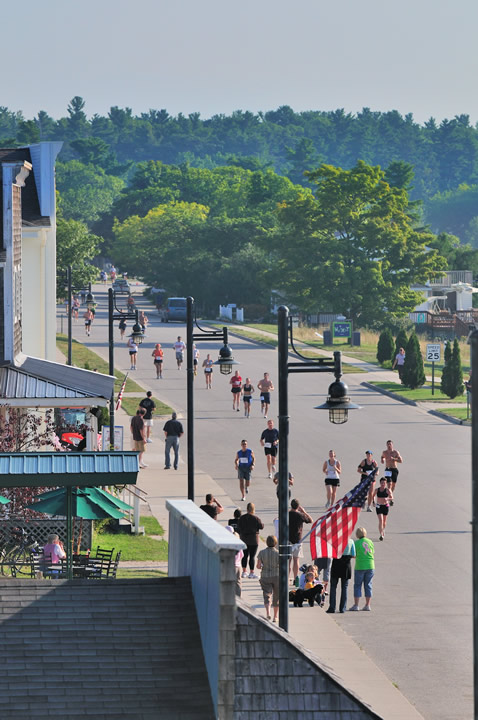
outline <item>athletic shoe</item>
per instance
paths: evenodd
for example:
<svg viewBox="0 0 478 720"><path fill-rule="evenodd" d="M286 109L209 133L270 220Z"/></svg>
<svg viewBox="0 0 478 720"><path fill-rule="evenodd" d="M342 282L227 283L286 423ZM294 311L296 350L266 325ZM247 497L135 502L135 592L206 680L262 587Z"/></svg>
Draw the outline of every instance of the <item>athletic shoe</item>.
<svg viewBox="0 0 478 720"><path fill-rule="evenodd" d="M267 415L264 415L264 418L267 419Z"/></svg>
<svg viewBox="0 0 478 720"><path fill-rule="evenodd" d="M247 573L244 571L243 571L241 576L242 578L246 578L247 577Z"/></svg>
<svg viewBox="0 0 478 720"><path fill-rule="evenodd" d="M369 605L365 605L362 609L362 611L371 611L371 609Z"/></svg>
<svg viewBox="0 0 478 720"><path fill-rule="evenodd" d="M244 496L240 499L243 501L245 501L245 496Z"/></svg>
<svg viewBox="0 0 478 720"><path fill-rule="evenodd" d="M164 466L164 468L165 470L170 469L170 466Z"/></svg>
<svg viewBox="0 0 478 720"><path fill-rule="evenodd" d="M241 409L237 408L237 412L240 412L240 410Z"/></svg>
<svg viewBox="0 0 478 720"><path fill-rule="evenodd" d="M349 608L349 611L358 611L359 609L358 605L354 605Z"/></svg>
<svg viewBox="0 0 478 720"><path fill-rule="evenodd" d="M272 474L270 473L268 473L268 478L271 479L272 479Z"/></svg>
<svg viewBox="0 0 478 720"><path fill-rule="evenodd" d="M367 512L372 512L372 508L371 510L370 504L367 508Z"/></svg>
<svg viewBox="0 0 478 720"><path fill-rule="evenodd" d="M246 486L245 493L248 494L249 490Z"/></svg>
<svg viewBox="0 0 478 720"><path fill-rule="evenodd" d="M148 466L147 464L141 463L140 464L140 468L147 468Z"/></svg>
<svg viewBox="0 0 478 720"><path fill-rule="evenodd" d="M253 572L251 573L250 573L248 577L251 579L258 579L258 576Z"/></svg>
<svg viewBox="0 0 478 720"><path fill-rule="evenodd" d="M335 610L330 608L326 610L326 613L333 613L331 614L335 613Z"/></svg>
<svg viewBox="0 0 478 720"><path fill-rule="evenodd" d="M328 501L326 501L325 508L328 509L330 505L330 502Z"/></svg>
<svg viewBox="0 0 478 720"><path fill-rule="evenodd" d="M151 438L148 438L146 441L147 443L151 443L153 442Z"/></svg>
<svg viewBox="0 0 478 720"><path fill-rule="evenodd" d="M379 540L382 541L383 541L384 538L383 535L380 535Z"/></svg>

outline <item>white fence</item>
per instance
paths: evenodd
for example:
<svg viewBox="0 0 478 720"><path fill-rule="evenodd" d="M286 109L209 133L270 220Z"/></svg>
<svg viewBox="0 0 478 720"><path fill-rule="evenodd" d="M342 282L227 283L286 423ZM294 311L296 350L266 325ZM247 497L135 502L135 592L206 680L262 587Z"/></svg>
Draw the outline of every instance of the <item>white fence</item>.
<svg viewBox="0 0 478 720"><path fill-rule="evenodd" d="M237 308L236 305L230 305L225 306L219 305L219 314L220 318L231 320L235 320L238 322L244 322L244 308Z"/></svg>

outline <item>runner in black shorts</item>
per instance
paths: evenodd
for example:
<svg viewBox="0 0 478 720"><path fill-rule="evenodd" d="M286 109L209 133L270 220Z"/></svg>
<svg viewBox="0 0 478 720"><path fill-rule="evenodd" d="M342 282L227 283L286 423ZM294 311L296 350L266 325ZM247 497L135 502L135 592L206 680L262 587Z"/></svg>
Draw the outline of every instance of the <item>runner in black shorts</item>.
<svg viewBox="0 0 478 720"><path fill-rule="evenodd" d="M266 458L268 473L268 477L271 479L276 470L276 458L278 450L279 434L278 430L274 428L274 424L272 420L268 420L267 427L261 434L260 442L264 450Z"/></svg>
<svg viewBox="0 0 478 720"><path fill-rule="evenodd" d="M245 382L242 388L243 399L244 405L244 416L250 418L250 409L251 405L252 395L254 391L254 387L251 383L249 378L247 377Z"/></svg>
<svg viewBox="0 0 478 720"><path fill-rule="evenodd" d="M257 387L260 392L261 406L261 411L265 418L267 418L270 402L270 392L274 390L273 384L269 377L269 373L264 373L264 377L257 383Z"/></svg>
<svg viewBox="0 0 478 720"><path fill-rule="evenodd" d="M393 495L391 490L387 486L387 478L383 477L380 480L380 486L374 492L373 498L376 503L376 511L378 518L379 526L380 542L384 539L385 528L389 511L389 506L393 501Z"/></svg>
<svg viewBox="0 0 478 720"><path fill-rule="evenodd" d="M385 475L388 487L394 492L399 472L397 465L398 464L403 462L402 458L399 452L394 449L392 440L388 440L386 443L386 448L381 455L381 464L385 463ZM393 498L390 504L393 505Z"/></svg>

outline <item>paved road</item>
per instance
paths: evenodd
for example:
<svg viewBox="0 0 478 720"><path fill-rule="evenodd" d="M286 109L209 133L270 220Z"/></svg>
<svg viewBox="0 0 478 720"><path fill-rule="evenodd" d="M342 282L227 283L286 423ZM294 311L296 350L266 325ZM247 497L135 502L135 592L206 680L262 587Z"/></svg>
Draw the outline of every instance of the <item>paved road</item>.
<svg viewBox="0 0 478 720"><path fill-rule="evenodd" d="M295 494L314 517L324 512L325 492L320 469L329 449L333 447L342 463L342 492L349 490L358 480L356 468L366 449L373 450L378 460L387 439L391 437L404 458L385 542L376 542L376 573L372 614L334 615L336 621L390 677L428 720L466 720L472 717L472 675L470 438L470 429L453 425L360 386L366 375L346 375L352 399L364 408L351 414L347 425L331 426L326 413L312 409L323 401L331 375L295 375L289 377L290 447L290 466L296 478ZM210 474L240 506L239 486L234 473L233 458L243 436L257 453L257 468L250 497L269 531L277 513L274 489L266 474L266 467L258 439L265 425L256 400L250 420L233 411L228 379L215 370L212 391L207 391L200 371L195 388L195 431L196 467ZM186 335L184 325L161 325L150 312L153 322L139 355L137 379L148 384L157 395L181 412L186 412L186 372L176 370L171 345L178 334ZM242 377L250 376L255 385L265 370L270 372L273 380L277 380L277 351L233 338L232 344ZM106 357L106 304L98 290L99 306L89 346ZM160 341L166 349L164 380L155 380L150 354L154 343ZM376 514L363 513L360 520L375 543L378 539ZM126 348L120 345L116 351L116 368L129 368ZM209 351L215 359L220 345L207 342L198 344L202 360ZM273 395L270 417L277 417L277 394ZM74 336L84 340L81 326L74 327Z"/></svg>

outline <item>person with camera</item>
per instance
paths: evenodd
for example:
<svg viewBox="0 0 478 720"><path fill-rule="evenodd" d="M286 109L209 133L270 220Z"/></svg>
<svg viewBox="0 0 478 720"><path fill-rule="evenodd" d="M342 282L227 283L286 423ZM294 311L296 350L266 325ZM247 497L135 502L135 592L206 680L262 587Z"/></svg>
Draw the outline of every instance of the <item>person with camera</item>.
<svg viewBox="0 0 478 720"><path fill-rule="evenodd" d="M210 493L205 496L206 504L200 506L200 509L207 513L213 520L217 520L217 515L223 512L224 508L218 500Z"/></svg>

